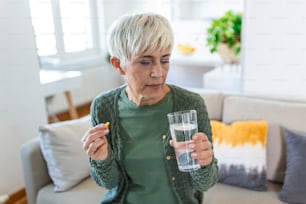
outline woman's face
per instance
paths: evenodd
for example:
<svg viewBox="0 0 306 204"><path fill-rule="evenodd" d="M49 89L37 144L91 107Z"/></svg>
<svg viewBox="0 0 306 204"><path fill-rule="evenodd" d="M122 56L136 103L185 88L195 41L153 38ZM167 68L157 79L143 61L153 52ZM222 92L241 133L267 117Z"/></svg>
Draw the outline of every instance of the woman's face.
<svg viewBox="0 0 306 204"><path fill-rule="evenodd" d="M134 56L131 60L127 60L123 69L124 74L128 85L126 91L128 98L138 105L150 105L154 104L158 102L165 97L169 90L169 87L165 83L167 76L169 68L170 53L170 48L163 51L146 52L138 56Z"/></svg>

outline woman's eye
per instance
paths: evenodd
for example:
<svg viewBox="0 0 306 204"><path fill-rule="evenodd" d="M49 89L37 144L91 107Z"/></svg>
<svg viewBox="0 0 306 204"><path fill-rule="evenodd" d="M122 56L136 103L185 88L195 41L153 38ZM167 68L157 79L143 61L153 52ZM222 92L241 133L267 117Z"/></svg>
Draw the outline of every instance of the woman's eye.
<svg viewBox="0 0 306 204"><path fill-rule="evenodd" d="M149 65L153 62L145 60L144 61L140 61L140 64L145 65Z"/></svg>
<svg viewBox="0 0 306 204"><path fill-rule="evenodd" d="M169 60L162 60L161 63L164 64L168 64L169 62Z"/></svg>

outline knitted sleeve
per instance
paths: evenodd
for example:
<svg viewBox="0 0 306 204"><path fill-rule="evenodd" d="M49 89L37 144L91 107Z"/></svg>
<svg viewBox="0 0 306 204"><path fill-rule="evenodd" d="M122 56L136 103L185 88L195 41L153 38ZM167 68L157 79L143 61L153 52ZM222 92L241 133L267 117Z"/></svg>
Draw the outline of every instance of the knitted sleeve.
<svg viewBox="0 0 306 204"><path fill-rule="evenodd" d="M206 191L216 183L218 179L218 169L217 162L216 158L213 158L212 162L208 165L206 166L202 166L199 170L191 172L190 173L194 185L198 190L202 191ZM202 97L199 97L198 100L194 101L196 108L197 106L198 118L198 122L199 132L202 132L206 134L211 143L212 143L212 134L211 129L210 122L204 101Z"/></svg>
<svg viewBox="0 0 306 204"><path fill-rule="evenodd" d="M175 99L175 111L180 110L189 110L194 109L197 111L198 127L198 131L205 133L210 141L212 142L212 133L210 124L210 120L208 114L204 100L200 95L178 87L174 87L176 95L174 101ZM210 164L206 166L202 166L201 169L189 173L192 179L192 183L195 188L200 191L206 191L216 183L218 179L218 170L217 161L215 157L213 160Z"/></svg>
<svg viewBox="0 0 306 204"><path fill-rule="evenodd" d="M111 123L109 135L107 135L108 145L108 156L105 160L101 161L97 161L89 158L91 175L94 181L99 185L108 189L116 187L120 181L121 177L119 169L116 161L111 142L112 134L116 131L112 130L113 126ZM93 127L101 123L104 123L111 120L111 118L115 116L112 109L113 105L112 94L108 93L101 95L97 96L93 101L91 107L91 121Z"/></svg>

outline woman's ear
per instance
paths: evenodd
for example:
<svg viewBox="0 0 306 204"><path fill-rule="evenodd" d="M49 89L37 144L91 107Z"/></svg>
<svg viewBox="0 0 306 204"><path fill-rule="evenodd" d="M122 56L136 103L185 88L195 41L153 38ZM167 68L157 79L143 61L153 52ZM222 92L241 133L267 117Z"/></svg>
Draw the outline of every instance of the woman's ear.
<svg viewBox="0 0 306 204"><path fill-rule="evenodd" d="M120 64L120 59L119 59L115 57L111 57L110 60L110 62L112 65L116 70L119 74L124 75L125 75L125 71L123 69Z"/></svg>

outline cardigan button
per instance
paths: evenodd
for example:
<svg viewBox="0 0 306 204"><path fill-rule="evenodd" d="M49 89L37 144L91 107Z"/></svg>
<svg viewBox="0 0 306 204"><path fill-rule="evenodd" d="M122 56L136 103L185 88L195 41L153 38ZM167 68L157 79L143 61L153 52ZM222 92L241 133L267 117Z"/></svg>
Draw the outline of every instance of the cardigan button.
<svg viewBox="0 0 306 204"><path fill-rule="evenodd" d="M175 177L172 177L172 181L175 181Z"/></svg>
<svg viewBox="0 0 306 204"><path fill-rule="evenodd" d="M171 159L171 156L167 155L169 156L166 156L166 159L169 160Z"/></svg>
<svg viewBox="0 0 306 204"><path fill-rule="evenodd" d="M164 136L163 134L162 139L165 140L167 136L165 134Z"/></svg>

